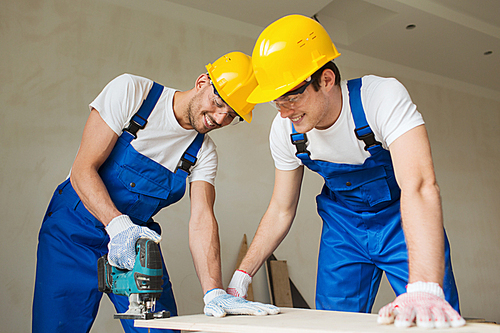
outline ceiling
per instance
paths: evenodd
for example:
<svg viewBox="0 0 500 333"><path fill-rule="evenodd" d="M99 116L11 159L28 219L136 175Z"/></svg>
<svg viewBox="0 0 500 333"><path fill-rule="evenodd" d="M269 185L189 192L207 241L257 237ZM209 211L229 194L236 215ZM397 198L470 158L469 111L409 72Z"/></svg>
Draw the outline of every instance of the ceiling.
<svg viewBox="0 0 500 333"><path fill-rule="evenodd" d="M168 0L168 1L255 25L263 28L280 17L294 12L309 16L315 15L329 33L337 48L357 53L468 83L500 93L500 0L495 0ZM414 29L407 29L407 25L414 25Z"/></svg>

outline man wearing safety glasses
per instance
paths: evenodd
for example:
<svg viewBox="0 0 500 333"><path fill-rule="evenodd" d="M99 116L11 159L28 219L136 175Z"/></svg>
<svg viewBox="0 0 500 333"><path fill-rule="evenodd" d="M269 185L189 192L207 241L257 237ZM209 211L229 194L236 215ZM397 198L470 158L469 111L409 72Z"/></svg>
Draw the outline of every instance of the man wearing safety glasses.
<svg viewBox="0 0 500 333"><path fill-rule="evenodd" d="M251 103L273 102L279 112L273 123L270 136L271 151L276 167L274 193L246 256L235 273L228 289L233 295L244 296L253 275L286 236L295 216L305 166L318 173L326 180L323 189L317 200L317 207L323 223L318 263L316 309L359 312L370 312L384 271L397 296L396 300L379 311L379 323L408 327L415 321L422 327L457 327L465 324L459 313L458 296L450 260L450 249L444 230L439 190L436 183L429 143L423 120L404 87L397 80L372 76L341 82L339 70L332 60L340 55L323 27L315 20L299 15L290 15L275 21L263 31L257 41L252 54L253 66L258 85L246 100Z"/></svg>
<svg viewBox="0 0 500 333"><path fill-rule="evenodd" d="M193 88L185 92L164 87L148 79L131 75L122 75L111 81L90 105L90 115L84 129L82 141L69 177L56 190L43 221L39 236L36 277L33 308L33 332L88 332L96 316L102 294L97 285L97 259L107 253L111 265L130 270L134 267L136 241L143 236L160 243L160 226L152 218L159 210L182 199L188 178L190 183L191 215L189 223L189 243L194 263L205 297L205 314L221 317L227 313L261 315L278 313L279 309L271 305L249 302L225 293L222 284L218 228L213 209L215 197L214 185L217 163L215 145L206 133L242 120L251 121L254 104L245 102L247 97L257 84L253 73L250 57L239 52L232 52L206 66L208 73L198 76ZM174 316L177 311L168 272L164 268L162 297L156 302L156 311L167 310ZM108 294L118 313L125 313L130 303L127 297ZM121 320L126 332L139 332L139 328L133 327L133 320Z"/></svg>

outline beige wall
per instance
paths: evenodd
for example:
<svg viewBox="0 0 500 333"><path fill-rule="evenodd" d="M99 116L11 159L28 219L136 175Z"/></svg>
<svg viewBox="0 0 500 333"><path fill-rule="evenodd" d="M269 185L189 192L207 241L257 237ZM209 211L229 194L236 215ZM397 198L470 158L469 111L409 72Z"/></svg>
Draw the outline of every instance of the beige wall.
<svg viewBox="0 0 500 333"><path fill-rule="evenodd" d="M26 332L30 330L30 315L36 257L37 235L42 217L55 186L66 177L77 150L88 112L87 106L109 80L124 72L145 76L171 87L188 90L207 64L228 51L239 50L250 53L261 28L175 5L163 0L93 0L81 1L59 0L20 0L0 2L0 108L0 151L2 158L0 168L2 231L0 235L1 293L0 317L3 332ZM493 92L347 52L337 61L345 79L368 73L397 77L406 85L428 124L438 178L441 187L446 225L452 246L454 266L461 297L463 315L467 317L480 317L499 322L500 294L500 244L499 173L500 151L497 146L500 136L500 101ZM268 132L274 112L267 104L256 108L253 124L215 131L212 136L218 146L220 162L217 189L216 213L220 224L224 283L228 283L233 271L240 242L245 232L251 240L271 195L274 173L268 146ZM290 234L276 252L278 258L288 260L291 277L310 305L314 304L316 259L321 222L315 211L315 197L323 183L318 176L307 171L298 213ZM181 314L201 313L203 307L201 290L194 271L187 243L187 222L189 218L189 201L187 197L157 215L165 233L162 244ZM92 332L120 332L120 325L112 319L113 310L105 299ZM269 300L264 273L262 269L254 279L256 299L265 302ZM385 283L375 305L375 311L394 297Z"/></svg>

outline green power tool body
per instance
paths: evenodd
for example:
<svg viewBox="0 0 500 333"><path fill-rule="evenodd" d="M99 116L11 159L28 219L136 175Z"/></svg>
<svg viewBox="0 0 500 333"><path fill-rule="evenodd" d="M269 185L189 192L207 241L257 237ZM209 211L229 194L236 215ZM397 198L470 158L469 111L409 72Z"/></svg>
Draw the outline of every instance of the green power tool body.
<svg viewBox="0 0 500 333"><path fill-rule="evenodd" d="M98 259L98 287L99 291L107 293L112 293L129 297L129 309L124 313L115 314L114 319L142 319L165 318L171 317L169 311L154 312L157 299L161 296L163 280L162 281L163 271L162 260L158 244L151 240L146 238L140 238L136 243L135 247L136 251L136 258L133 270L126 270L115 267L109 263L107 254Z"/></svg>

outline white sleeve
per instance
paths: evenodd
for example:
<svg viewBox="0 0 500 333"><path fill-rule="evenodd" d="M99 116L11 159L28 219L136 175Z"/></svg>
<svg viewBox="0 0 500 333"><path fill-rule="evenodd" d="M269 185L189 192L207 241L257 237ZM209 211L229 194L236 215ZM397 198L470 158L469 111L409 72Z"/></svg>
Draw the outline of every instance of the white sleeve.
<svg viewBox="0 0 500 333"><path fill-rule="evenodd" d="M122 131L128 124L130 120L142 103L153 82L151 80L126 74L123 74L110 81L96 98L89 106L90 109L96 109L99 113L101 117L106 123L117 135L121 135Z"/></svg>
<svg viewBox="0 0 500 333"><path fill-rule="evenodd" d="M388 148L396 139L408 131L424 123L422 116L417 110L416 106L412 101L406 88L397 80L393 78L387 78L389 79L377 80L373 89L369 88L365 91L365 111L367 111L367 119L376 135L380 139L385 143Z"/></svg>
<svg viewBox="0 0 500 333"><path fill-rule="evenodd" d="M291 132L287 131L287 125L288 119L284 120L278 114L273 121L269 137L271 154L274 160L275 166L277 169L286 171L290 170L294 170L303 164L295 155L294 151L296 149L291 142L290 136Z"/></svg>
<svg viewBox="0 0 500 333"><path fill-rule="evenodd" d="M191 173L188 179L190 183L194 181L198 181L200 180L205 181L215 186L215 181L217 170L218 160L218 156L216 150L216 146L212 139L207 135L205 135L204 141L202 146L198 154L198 158L196 164Z"/></svg>

